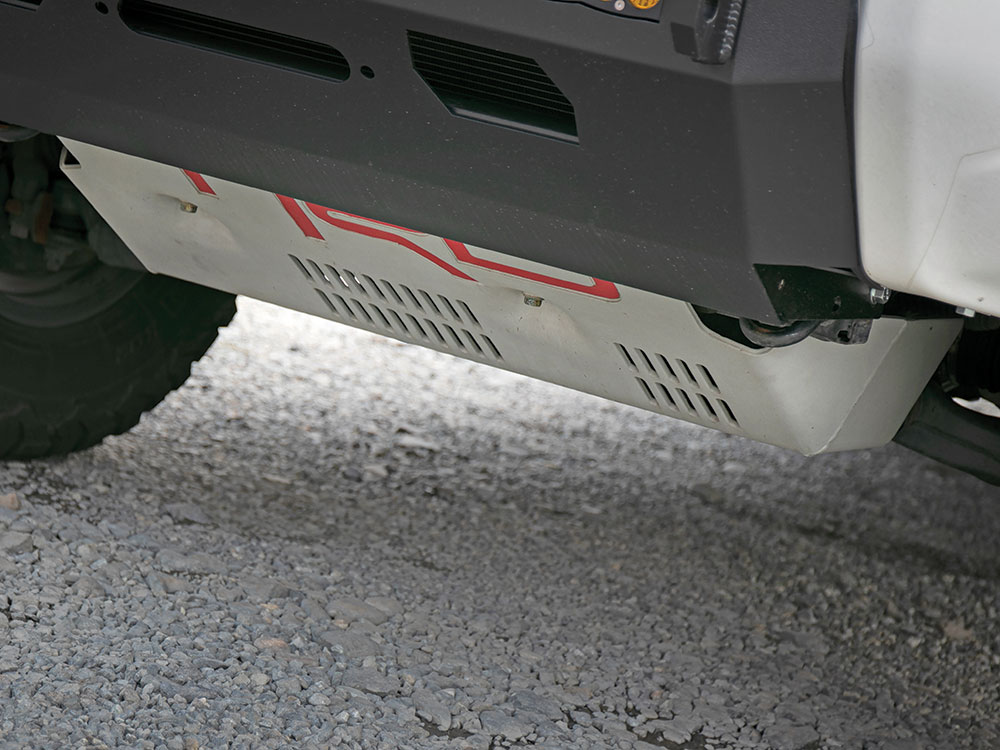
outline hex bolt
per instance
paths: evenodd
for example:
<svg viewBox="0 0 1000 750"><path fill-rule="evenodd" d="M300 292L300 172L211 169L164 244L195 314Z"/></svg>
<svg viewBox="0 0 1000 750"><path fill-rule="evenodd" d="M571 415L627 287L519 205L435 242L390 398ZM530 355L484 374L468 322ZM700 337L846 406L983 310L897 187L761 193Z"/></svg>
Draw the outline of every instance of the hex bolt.
<svg viewBox="0 0 1000 750"><path fill-rule="evenodd" d="M891 296L891 292L889 289L882 287L875 287L870 290L870 300L872 305L883 305L887 303Z"/></svg>
<svg viewBox="0 0 1000 750"><path fill-rule="evenodd" d="M533 307L540 307L543 302L543 298L533 296L525 295L524 298L524 304Z"/></svg>

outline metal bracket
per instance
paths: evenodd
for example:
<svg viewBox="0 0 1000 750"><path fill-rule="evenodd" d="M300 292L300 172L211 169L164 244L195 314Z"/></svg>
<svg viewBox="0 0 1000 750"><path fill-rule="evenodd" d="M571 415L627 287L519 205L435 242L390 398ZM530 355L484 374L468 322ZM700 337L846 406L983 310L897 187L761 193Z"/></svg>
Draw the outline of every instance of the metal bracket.
<svg viewBox="0 0 1000 750"><path fill-rule="evenodd" d="M702 63L718 65L727 63L733 57L745 0L699 0L695 29L695 60Z"/></svg>
<svg viewBox="0 0 1000 750"><path fill-rule="evenodd" d="M831 320L822 322L812 334L812 337L825 341L846 345L854 345L863 344L868 341L872 327L872 319L859 319L855 320Z"/></svg>

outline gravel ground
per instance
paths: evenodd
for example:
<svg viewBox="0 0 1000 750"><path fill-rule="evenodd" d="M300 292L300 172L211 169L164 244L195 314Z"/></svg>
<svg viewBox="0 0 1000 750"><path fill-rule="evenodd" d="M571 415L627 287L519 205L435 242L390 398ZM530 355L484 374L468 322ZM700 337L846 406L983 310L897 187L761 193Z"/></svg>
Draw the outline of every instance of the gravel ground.
<svg viewBox="0 0 1000 750"><path fill-rule="evenodd" d="M69 458L0 466L0 747L351 748L773 748L1000 748L1000 492L893 446L870 453L808 459L242 299L240 314L187 383L129 434Z"/></svg>

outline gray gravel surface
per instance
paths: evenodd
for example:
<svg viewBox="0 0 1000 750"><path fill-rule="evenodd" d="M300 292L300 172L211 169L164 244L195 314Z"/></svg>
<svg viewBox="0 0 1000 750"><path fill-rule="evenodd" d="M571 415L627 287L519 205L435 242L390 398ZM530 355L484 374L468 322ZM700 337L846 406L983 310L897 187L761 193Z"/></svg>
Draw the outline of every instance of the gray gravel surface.
<svg viewBox="0 0 1000 750"><path fill-rule="evenodd" d="M892 446L871 453L807 459L256 303L241 300L241 313L187 383L131 432L71 458L0 465L0 746L52 748L491 748L531 746L553 748L1000 748L1000 492Z"/></svg>

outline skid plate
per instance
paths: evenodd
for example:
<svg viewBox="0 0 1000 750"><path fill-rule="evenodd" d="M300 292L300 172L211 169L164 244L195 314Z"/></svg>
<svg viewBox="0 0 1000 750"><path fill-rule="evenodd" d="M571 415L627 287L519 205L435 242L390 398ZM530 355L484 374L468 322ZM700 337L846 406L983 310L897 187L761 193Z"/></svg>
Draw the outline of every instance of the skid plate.
<svg viewBox="0 0 1000 750"><path fill-rule="evenodd" d="M953 321L877 320L866 345L840 346L811 339L783 350L750 350L707 330L689 304L605 280L590 278L461 243L73 141L66 142L73 159L65 159L63 169L149 270L260 299L409 342L524 374L670 416L810 454L878 446L891 440L959 329Z"/></svg>

